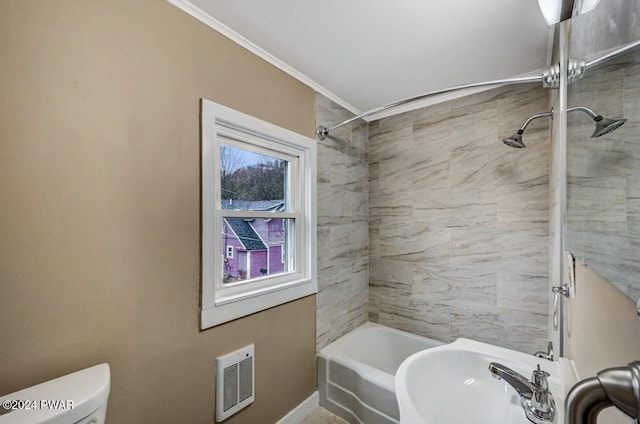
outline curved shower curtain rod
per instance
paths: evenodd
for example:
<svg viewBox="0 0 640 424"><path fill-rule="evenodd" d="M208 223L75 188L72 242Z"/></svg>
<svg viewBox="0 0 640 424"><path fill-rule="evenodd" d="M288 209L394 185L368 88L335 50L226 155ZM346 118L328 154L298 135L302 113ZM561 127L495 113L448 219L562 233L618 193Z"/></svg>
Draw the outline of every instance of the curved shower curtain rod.
<svg viewBox="0 0 640 424"><path fill-rule="evenodd" d="M330 127L322 126L317 126L316 133L318 139L323 140L328 136L330 132L359 119L406 104L436 95L444 94L465 89L510 84L521 84L538 83L542 82L544 87L557 87L559 80L559 65L556 64L544 72L543 75L537 76L505 79L475 83L466 84L445 89L438 90L393 102L367 111ZM640 40L623 46L599 58L589 62L579 61L570 61L569 65L570 81L580 78L586 70L618 56L640 47Z"/></svg>
<svg viewBox="0 0 640 424"><path fill-rule="evenodd" d="M367 111L330 127L322 126L317 127L316 135L320 140L324 140L329 134L332 131L359 119L390 109L409 103L427 98L435 95L444 94L465 89L496 85L513 84L518 84L539 83L545 81L548 77L546 75L527 77L505 79L483 82L466 84L445 89L438 90L393 102Z"/></svg>
<svg viewBox="0 0 640 424"><path fill-rule="evenodd" d="M621 55L635 49L636 48L640 47L640 40L633 42L625 45L599 58L585 64L586 69L591 68L611 59Z"/></svg>

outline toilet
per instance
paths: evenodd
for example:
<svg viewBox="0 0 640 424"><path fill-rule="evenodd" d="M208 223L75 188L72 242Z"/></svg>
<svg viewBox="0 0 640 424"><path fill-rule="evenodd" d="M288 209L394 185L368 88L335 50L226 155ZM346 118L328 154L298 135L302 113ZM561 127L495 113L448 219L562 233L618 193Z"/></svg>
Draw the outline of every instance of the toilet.
<svg viewBox="0 0 640 424"><path fill-rule="evenodd" d="M104 424L110 387L110 369L108 364L103 363L0 397L0 424Z"/></svg>

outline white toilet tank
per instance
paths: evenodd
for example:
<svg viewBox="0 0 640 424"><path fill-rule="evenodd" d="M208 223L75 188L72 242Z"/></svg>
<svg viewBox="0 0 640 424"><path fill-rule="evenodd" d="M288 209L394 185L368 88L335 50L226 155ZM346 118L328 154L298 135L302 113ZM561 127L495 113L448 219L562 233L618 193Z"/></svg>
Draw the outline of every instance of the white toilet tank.
<svg viewBox="0 0 640 424"><path fill-rule="evenodd" d="M16 392L0 397L0 424L104 424L110 387L110 369L108 364L104 363L51 380Z"/></svg>

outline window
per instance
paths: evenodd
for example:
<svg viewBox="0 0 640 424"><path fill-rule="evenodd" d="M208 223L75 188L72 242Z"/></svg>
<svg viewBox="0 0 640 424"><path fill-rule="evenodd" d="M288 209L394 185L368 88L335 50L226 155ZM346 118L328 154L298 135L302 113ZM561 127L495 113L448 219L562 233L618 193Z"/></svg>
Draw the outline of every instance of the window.
<svg viewBox="0 0 640 424"><path fill-rule="evenodd" d="M316 267L316 214L315 207L316 185L316 148L314 140L203 99L201 106L202 150L202 280L201 329L207 328L317 292Z"/></svg>

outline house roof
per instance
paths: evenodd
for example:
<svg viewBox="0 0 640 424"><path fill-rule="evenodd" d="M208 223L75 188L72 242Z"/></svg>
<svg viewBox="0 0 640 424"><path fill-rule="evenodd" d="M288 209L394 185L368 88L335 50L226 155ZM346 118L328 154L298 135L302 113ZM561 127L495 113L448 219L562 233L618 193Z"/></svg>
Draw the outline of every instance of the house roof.
<svg viewBox="0 0 640 424"><path fill-rule="evenodd" d="M231 228L247 251L263 250L267 250L267 247L251 225L243 218L225 218L225 220Z"/></svg>
<svg viewBox="0 0 640 424"><path fill-rule="evenodd" d="M250 201L230 199L221 199L221 205L222 209L233 210L240 210L263 211L284 211L284 200L280 199L275 200L257 201Z"/></svg>

